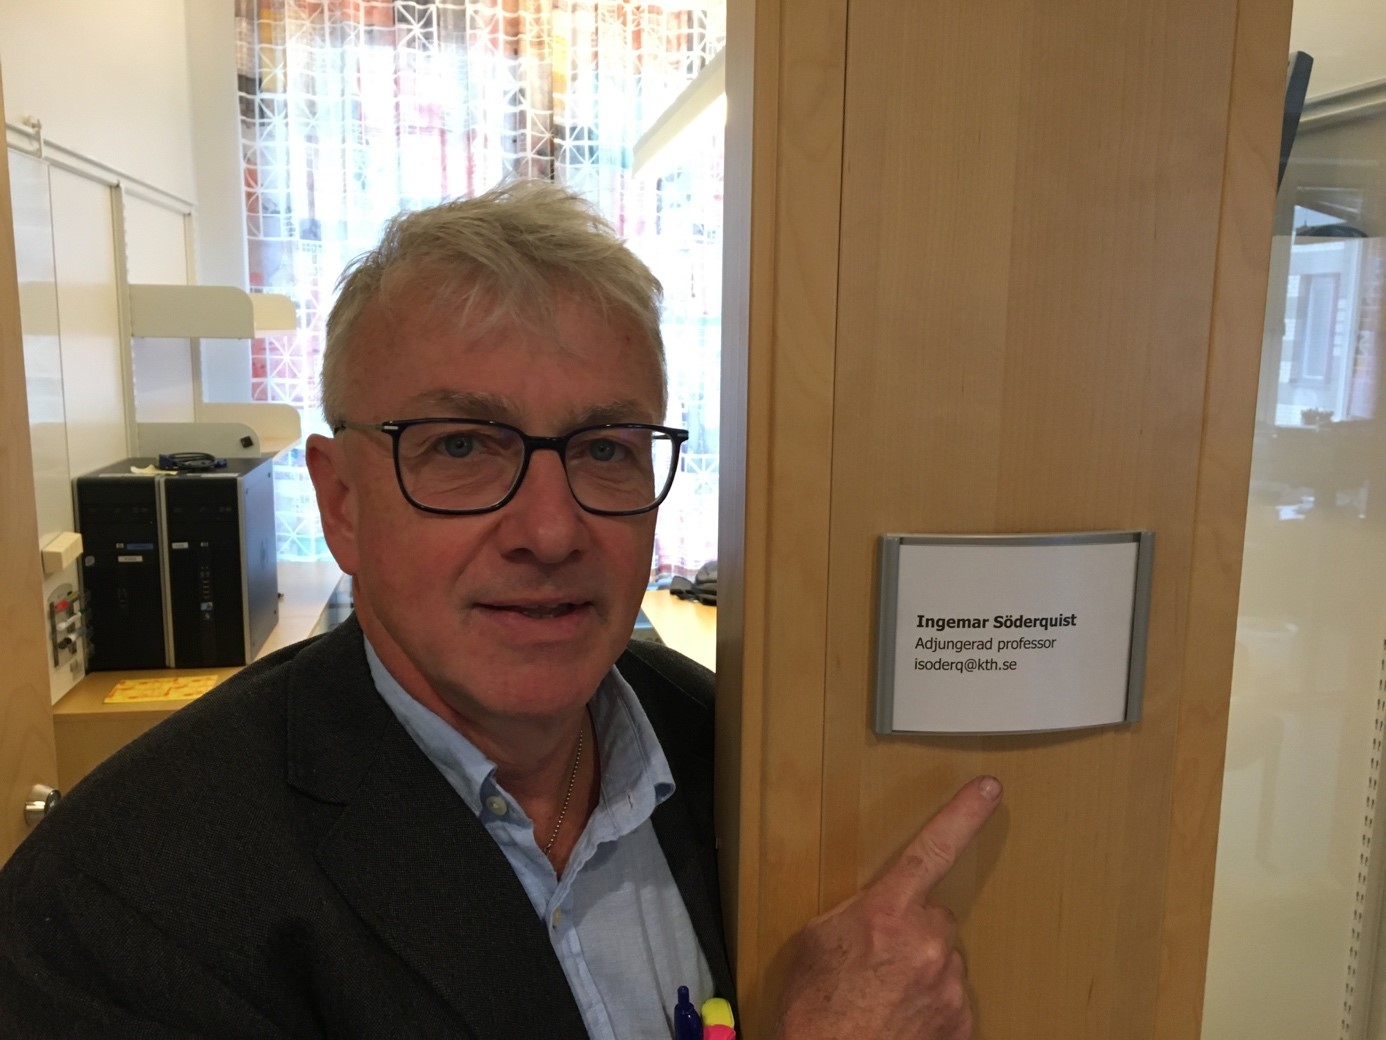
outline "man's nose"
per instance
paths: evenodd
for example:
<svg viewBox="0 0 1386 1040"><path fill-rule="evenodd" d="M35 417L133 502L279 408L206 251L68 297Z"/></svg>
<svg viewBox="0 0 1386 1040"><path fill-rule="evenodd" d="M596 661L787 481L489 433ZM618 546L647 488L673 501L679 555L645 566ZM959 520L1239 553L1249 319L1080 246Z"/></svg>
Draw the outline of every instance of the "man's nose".
<svg viewBox="0 0 1386 1040"><path fill-rule="evenodd" d="M533 453L523 480L513 499L499 511L499 535L503 552L527 552L543 563L557 563L586 548L589 542L588 514L582 509L571 492L562 460L557 451L539 450Z"/></svg>

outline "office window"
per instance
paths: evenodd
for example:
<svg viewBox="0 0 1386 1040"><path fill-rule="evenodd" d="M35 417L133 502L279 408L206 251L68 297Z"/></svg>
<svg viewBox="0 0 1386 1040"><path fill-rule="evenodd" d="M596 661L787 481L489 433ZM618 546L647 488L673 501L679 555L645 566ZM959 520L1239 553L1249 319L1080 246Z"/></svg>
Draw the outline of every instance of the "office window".
<svg viewBox="0 0 1386 1040"><path fill-rule="evenodd" d="M400 209L422 207L447 197L475 194L512 175L552 179L588 197L662 279L665 287L665 333L670 379L669 421L693 430L682 473L661 515L652 575L693 573L715 555L722 206L721 125L701 124L657 170L636 174L631 167L635 141L724 45L725 0L675 0L667 6L608 0L237 0L240 94L251 285L294 298L300 315L297 334L252 343L252 397L288 402L303 410L305 430L321 429L318 386L325 322L337 276L353 257L373 246L385 221ZM300 452L278 468L277 499L280 558L321 559L327 551Z"/></svg>

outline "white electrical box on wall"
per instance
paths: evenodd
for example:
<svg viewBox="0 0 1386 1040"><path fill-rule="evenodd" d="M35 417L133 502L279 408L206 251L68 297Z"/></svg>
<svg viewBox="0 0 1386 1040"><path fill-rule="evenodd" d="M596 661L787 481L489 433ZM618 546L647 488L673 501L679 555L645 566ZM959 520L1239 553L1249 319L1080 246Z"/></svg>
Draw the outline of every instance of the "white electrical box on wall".
<svg viewBox="0 0 1386 1040"><path fill-rule="evenodd" d="M1028 535L885 535L881 537L875 716L876 733L1006 733L1062 730L1136 722L1140 717L1154 534L1150 530Z"/></svg>
<svg viewBox="0 0 1386 1040"><path fill-rule="evenodd" d="M44 545L41 551L43 574L50 577L59 574L73 564L82 553L83 543L80 533L73 531L62 531Z"/></svg>

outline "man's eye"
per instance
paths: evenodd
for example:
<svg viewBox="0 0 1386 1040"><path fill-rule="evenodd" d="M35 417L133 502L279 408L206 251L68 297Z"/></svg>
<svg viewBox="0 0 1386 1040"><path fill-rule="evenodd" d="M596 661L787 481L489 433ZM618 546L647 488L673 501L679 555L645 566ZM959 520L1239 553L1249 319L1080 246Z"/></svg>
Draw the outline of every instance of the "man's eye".
<svg viewBox="0 0 1386 1040"><path fill-rule="evenodd" d="M476 449L476 439L470 434L452 434L440 438L437 446L439 451L452 458L464 458L473 454Z"/></svg>
<svg viewBox="0 0 1386 1040"><path fill-rule="evenodd" d="M621 457L623 453L623 446L614 440L602 439L589 442L586 446L586 452L594 461L603 462L613 461Z"/></svg>

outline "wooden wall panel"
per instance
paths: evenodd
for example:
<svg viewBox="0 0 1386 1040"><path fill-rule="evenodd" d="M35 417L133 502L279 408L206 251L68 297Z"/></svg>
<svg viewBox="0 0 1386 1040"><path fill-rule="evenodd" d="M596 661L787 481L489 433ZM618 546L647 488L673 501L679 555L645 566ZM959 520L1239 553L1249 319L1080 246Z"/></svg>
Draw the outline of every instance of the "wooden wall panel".
<svg viewBox="0 0 1386 1040"><path fill-rule="evenodd" d="M975 772L997 772L1010 791L1006 826L990 834L945 895L973 913L967 935L986 1035L1023 1036L1035 1019L1066 1023L1066 1036L1141 1036L1153 1020L1172 763L1199 450L1235 11L1230 6L1164 2L974 5L942 30L928 9L858 0L851 5L847 106L834 460L857 459L834 467L831 634L843 649L828 677L830 788L839 794L824 823L824 902L835 902L860 885L917 828L930 806ZM1094 734L978 740L873 739L867 732L875 537L883 531L983 532L1088 530L1151 527L1158 537L1145 721L1136 727ZM885 112L913 132L880 125ZM979 123L987 129L974 144L964 136Z"/></svg>
<svg viewBox="0 0 1386 1040"><path fill-rule="evenodd" d="M43 783L56 787L57 777L49 693L37 523L27 405L7 152L0 154L0 519L0 655L4 663L0 694L0 864L29 832L22 813L32 785Z"/></svg>
<svg viewBox="0 0 1386 1040"><path fill-rule="evenodd" d="M1258 380L1248 373L1249 334L1264 318L1279 151L1279 134L1266 134L1265 126L1279 119L1283 104L1285 65L1275 59L1289 50L1290 0L1239 5L1214 286L1206 401L1191 562L1191 584L1181 666L1183 687L1174 755L1161 952L1161 976L1154 1035L1159 1040L1183 1040L1203 1004L1220 801L1224 765L1235 634L1251 456L1250 443L1258 396Z"/></svg>
<svg viewBox="0 0 1386 1040"><path fill-rule="evenodd" d="M994 771L1008 784L1006 805L940 893L962 916L983 1037L1196 1037L1220 772L1207 759L1221 756L1274 183L1265 161L1277 140L1290 5L1229 0L1008 0L908 5L882 0L819 0L812 19L765 0L754 5L756 30L775 32L776 50L757 48L751 111L776 123L752 133L750 242L772 243L764 268L749 272L744 441L746 476L742 537L723 551L740 559L740 594L723 620L720 680L733 699L722 748L740 746L737 800L735 940L749 1035L767 1035L787 942L796 924L866 884L942 800L971 774ZM876 539L882 532L1035 532L1153 527L1157 543L1144 721L1135 726L1088 733L979 738L876 738L870 734Z"/></svg>
<svg viewBox="0 0 1386 1040"><path fill-rule="evenodd" d="M818 906L817 861L822 793L823 690L830 471L837 262L837 205L840 192L845 8L838 0L797 0L791 18L774 3L733 3L729 12L728 173L747 189L728 198L723 420L724 453L719 568L732 595L719 601L719 812L724 874L731 882L729 919L741 999L760 1016L742 1022L742 1035L769 1035L768 1020L789 940ZM792 748L793 754L762 754L762 749ZM775 446L793 442L795 452L777 452ZM771 340L790 346L770 350Z"/></svg>

